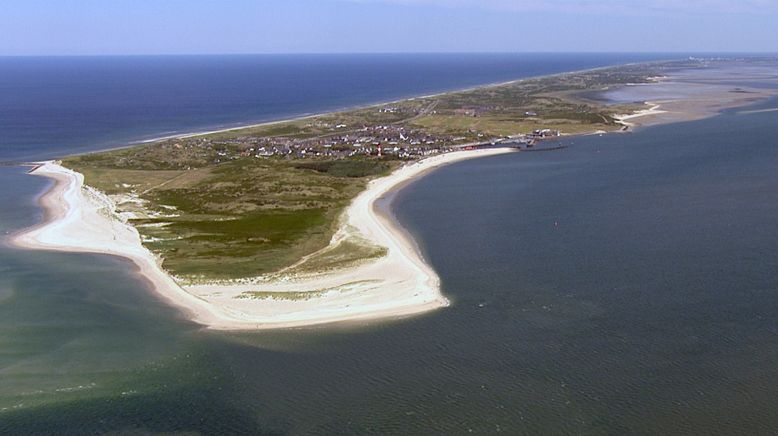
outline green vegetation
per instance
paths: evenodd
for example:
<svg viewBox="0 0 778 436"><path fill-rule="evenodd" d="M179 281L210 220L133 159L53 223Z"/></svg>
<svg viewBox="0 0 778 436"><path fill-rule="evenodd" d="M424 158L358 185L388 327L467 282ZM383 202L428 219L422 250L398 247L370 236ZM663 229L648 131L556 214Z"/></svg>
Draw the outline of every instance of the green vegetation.
<svg viewBox="0 0 778 436"><path fill-rule="evenodd" d="M308 291L271 292L267 291L250 291L244 292L237 298L252 299L268 299L292 301L297 300L308 300L320 297L327 293L336 292L347 292L359 286L370 283L376 283L376 281L365 280L348 283L341 286L330 288Z"/></svg>
<svg viewBox="0 0 778 436"><path fill-rule="evenodd" d="M447 152L453 145L491 141L543 129L572 133L619 129L612 115L636 106L609 107L583 96L618 84L645 82L671 64L649 64L603 69L525 80L509 84L252 127L192 137L171 139L119 150L69 158L63 164L85 174L86 183L114 196L120 210L133 215L131 221L138 229L147 247L164 258L163 267L178 277L192 281L237 279L279 272L305 274L355 265L364 260L385 255L385 250L352 236L327 249L342 211L370 179L389 173L405 160L416 159L430 152Z"/></svg>
<svg viewBox="0 0 778 436"><path fill-rule="evenodd" d="M568 119L558 119L552 118L540 120L523 119L519 120L503 116L489 115L478 117L468 117L452 115L435 115L426 116L415 121L415 124L432 132L456 132L461 135L467 135L471 132L475 131L492 136L501 137L515 135L517 131L526 132L541 129L549 129L571 134L585 133L599 130L612 131L623 127L610 121L605 122L601 119L595 119L595 122L585 122Z"/></svg>
<svg viewBox="0 0 778 436"><path fill-rule="evenodd" d="M472 138L474 132L486 137L500 137L516 135L542 129L550 129L572 134L602 130L610 131L623 127L613 119L612 115L635 108L635 106L609 106L583 98L583 94L626 83L644 83L665 68L665 64L643 64L602 69L523 80L504 85L433 97L436 103L435 110L412 121L412 124L436 132ZM419 103L426 104L428 100L422 99Z"/></svg>
<svg viewBox="0 0 778 436"><path fill-rule="evenodd" d="M387 254L387 249L384 247L377 246L362 238L357 236L350 236L329 247L327 247L304 258L298 263L290 267L281 271L283 274L299 276L304 275L310 275L332 270L346 268L356 266L368 260L382 257Z"/></svg>
<svg viewBox="0 0 778 436"><path fill-rule="evenodd" d="M358 160L316 160L318 161L299 163L294 168L304 169L308 169L338 177L345 177L356 178L379 175L388 172L390 167L388 164L381 162Z"/></svg>
<svg viewBox="0 0 778 436"><path fill-rule="evenodd" d="M292 264L304 256L326 247L333 234L337 217L353 197L362 190L370 177L388 173L398 162L360 159L338 162L315 160L300 166L300 161L286 161L278 159L242 159L211 166L186 170L115 168L126 162L136 163L139 168L150 168L150 161L139 158L150 153L143 147L95 156L74 157L65 160L65 165L85 174L87 182L109 194L132 193L131 201L119 204L121 209L132 213L137 217L131 221L139 230L147 247L164 258L163 267L177 276L194 280L204 277L211 279L229 279L270 273ZM179 165L172 160L157 167L168 168ZM337 263L344 264L349 260L332 258ZM361 255L372 255L369 250Z"/></svg>

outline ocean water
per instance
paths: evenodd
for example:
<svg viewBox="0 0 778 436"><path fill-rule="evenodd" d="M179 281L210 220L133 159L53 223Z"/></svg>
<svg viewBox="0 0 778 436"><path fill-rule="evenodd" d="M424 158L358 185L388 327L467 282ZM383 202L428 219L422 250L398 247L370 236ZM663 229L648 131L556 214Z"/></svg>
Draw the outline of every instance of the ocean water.
<svg viewBox="0 0 778 436"><path fill-rule="evenodd" d="M413 235L438 274L453 306L427 315L384 323L240 333L204 332L153 297L125 260L105 256L21 251L0 247L0 434L78 434L172 432L232 434L774 434L778 428L773 400L778 394L778 219L778 112L744 113L733 109L713 119L564 141L570 148L558 152L517 153L461 162L439 170L405 187L391 200L391 210ZM48 185L45 180L25 175L22 167L0 169L0 229L6 234L41 219L34 197ZM778 108L778 98L755 107ZM66 147L39 153L65 152Z"/></svg>

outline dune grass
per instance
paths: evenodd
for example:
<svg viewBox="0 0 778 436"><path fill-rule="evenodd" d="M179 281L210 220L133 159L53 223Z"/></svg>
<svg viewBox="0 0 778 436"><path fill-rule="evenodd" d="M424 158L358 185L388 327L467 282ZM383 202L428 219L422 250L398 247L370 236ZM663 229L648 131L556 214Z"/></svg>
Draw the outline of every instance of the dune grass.
<svg viewBox="0 0 778 436"><path fill-rule="evenodd" d="M147 247L163 258L163 267L176 276L193 281L203 279L224 280L263 275L293 264L303 257L327 246L336 228L337 218L355 195L363 190L368 180L389 172L397 163L369 160L333 163L326 160L304 163L274 159L245 159L189 170L161 170L113 168L104 161L76 157L65 160L65 165L85 174L86 182L110 194L131 194L144 201L144 213L131 221L139 230ZM354 251L361 256L369 253ZM339 264L344 260L332 258Z"/></svg>

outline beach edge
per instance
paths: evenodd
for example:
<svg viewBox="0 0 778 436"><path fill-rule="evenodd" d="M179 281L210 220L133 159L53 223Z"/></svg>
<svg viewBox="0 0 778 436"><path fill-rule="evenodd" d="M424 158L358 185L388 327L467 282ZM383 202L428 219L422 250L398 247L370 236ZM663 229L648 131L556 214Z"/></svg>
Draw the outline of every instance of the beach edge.
<svg viewBox="0 0 778 436"><path fill-rule="evenodd" d="M398 301L381 301L361 307L347 304L340 310L318 311L309 307L299 310L302 305L288 302L289 314L251 316L251 312L243 312L203 297L204 290L211 290L208 285L200 286L197 293L190 292L162 268L160 259L142 245L140 236L135 228L115 215L115 206L108 197L85 184L83 175L66 168L55 161L38 162L29 174L53 180L52 185L37 199L45 214L42 222L11 235L9 245L21 249L111 255L130 260L137 268L137 272L150 286L155 295L176 308L189 320L212 330L254 330L288 328L340 323L389 320L428 312L451 304L440 289L440 280L433 268L422 257L415 242L396 220L375 209L376 201L441 167L460 161L513 152L509 147L460 151L433 156L398 168L389 175L375 179L352 202L344 211L344 225L355 225L366 233L372 242L389 246L390 268L407 267L423 289L407 289L402 292L386 292L386 298L403 297Z"/></svg>

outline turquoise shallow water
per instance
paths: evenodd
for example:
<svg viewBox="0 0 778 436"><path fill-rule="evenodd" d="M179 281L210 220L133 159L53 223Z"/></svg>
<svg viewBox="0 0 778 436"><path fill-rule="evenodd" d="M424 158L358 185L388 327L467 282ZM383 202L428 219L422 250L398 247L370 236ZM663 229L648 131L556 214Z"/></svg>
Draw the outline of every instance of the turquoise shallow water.
<svg viewBox="0 0 778 436"><path fill-rule="evenodd" d="M666 434L769 434L778 430L774 405L778 352L778 193L776 113L740 114L731 112L714 119L647 129L631 134L573 139L571 147L560 152L510 154L459 163L440 170L406 187L393 199L392 210L411 231L442 278L444 291L455 304L426 316L372 325L234 334L201 331L150 296L121 260L97 256L3 251L0 405L0 433L100 433L114 431L297 434L356 434L503 433ZM39 212L31 203L1 213L5 228L34 219ZM44 185L16 171L4 174L3 182L35 193ZM760 107L778 107L776 100Z"/></svg>

